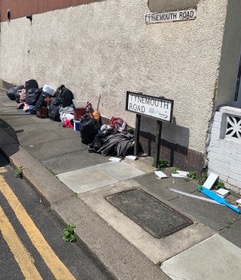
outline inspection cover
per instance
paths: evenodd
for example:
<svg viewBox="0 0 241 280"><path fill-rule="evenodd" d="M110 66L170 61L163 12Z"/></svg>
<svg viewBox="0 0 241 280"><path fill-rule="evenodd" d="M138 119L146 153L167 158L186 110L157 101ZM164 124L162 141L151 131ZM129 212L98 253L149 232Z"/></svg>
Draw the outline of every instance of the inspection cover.
<svg viewBox="0 0 241 280"><path fill-rule="evenodd" d="M134 188L129 190L123 191L106 197L107 201L108 201L120 211L122 212L150 234L156 238L161 238L167 236L176 232L192 224L191 220L164 203L142 190L137 188Z"/></svg>

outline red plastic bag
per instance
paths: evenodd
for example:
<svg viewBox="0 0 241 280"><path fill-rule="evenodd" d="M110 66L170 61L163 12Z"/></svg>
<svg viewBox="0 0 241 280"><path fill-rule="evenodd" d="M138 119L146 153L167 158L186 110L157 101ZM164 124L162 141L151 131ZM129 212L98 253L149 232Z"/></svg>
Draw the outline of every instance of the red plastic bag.
<svg viewBox="0 0 241 280"><path fill-rule="evenodd" d="M64 121L63 126L67 128L73 128L73 126L70 120L69 121L68 119Z"/></svg>
<svg viewBox="0 0 241 280"><path fill-rule="evenodd" d="M117 117L112 117L110 120L110 125L113 129L114 128L115 131L120 132L120 133L125 131L127 127L127 123L121 118Z"/></svg>

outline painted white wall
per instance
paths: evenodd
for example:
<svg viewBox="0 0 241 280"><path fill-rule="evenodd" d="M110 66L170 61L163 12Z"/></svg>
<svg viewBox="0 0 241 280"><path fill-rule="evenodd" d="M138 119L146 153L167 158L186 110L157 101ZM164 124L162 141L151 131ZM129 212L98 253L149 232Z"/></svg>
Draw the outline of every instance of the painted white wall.
<svg viewBox="0 0 241 280"><path fill-rule="evenodd" d="M209 145L208 150L208 162L209 172L212 172L218 175L221 180L225 183L225 187L232 189L239 194L241 194L241 175L240 171L241 159L241 139L232 137L226 135L227 127L227 117L231 116L237 119L239 123L241 122L241 109L227 106L219 108L221 109L215 113L214 120L212 125L211 136ZM240 124L239 125L233 125L234 131L240 131Z"/></svg>
<svg viewBox="0 0 241 280"><path fill-rule="evenodd" d="M33 78L37 79L40 85L47 83L54 87L64 84L71 89L77 99L90 100L95 97L94 106L98 99L98 94L102 95L99 109L103 117L119 116L126 120L133 127L135 123L135 114L125 111L125 97L126 91L142 92L147 95L162 96L174 100L174 121L177 126L165 125L163 135L167 140L200 152L205 152L205 141L209 122L213 108L213 101L218 73L226 14L227 0L200 0L197 9L197 19L192 21L146 25L144 19L145 13L149 13L146 0L109 0L33 16L32 26L29 20L23 18L3 23L1 27L0 74L1 79L17 84L22 84L26 79ZM147 124L143 129L147 131L154 129Z"/></svg>

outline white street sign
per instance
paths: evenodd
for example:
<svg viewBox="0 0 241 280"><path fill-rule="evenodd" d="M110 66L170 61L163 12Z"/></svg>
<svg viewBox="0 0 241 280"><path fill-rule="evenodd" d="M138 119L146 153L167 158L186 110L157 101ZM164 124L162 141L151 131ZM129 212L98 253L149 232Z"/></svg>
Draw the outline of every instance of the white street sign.
<svg viewBox="0 0 241 280"><path fill-rule="evenodd" d="M196 9L189 9L187 10L183 10L166 12L158 13L150 13L145 15L145 20L146 24L161 23L166 22L183 21L190 20L194 20L196 17Z"/></svg>

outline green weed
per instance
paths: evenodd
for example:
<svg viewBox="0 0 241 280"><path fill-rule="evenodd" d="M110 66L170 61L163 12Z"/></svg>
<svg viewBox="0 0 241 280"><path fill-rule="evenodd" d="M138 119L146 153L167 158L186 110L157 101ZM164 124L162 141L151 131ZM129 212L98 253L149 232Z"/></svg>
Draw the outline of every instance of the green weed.
<svg viewBox="0 0 241 280"><path fill-rule="evenodd" d="M229 228L234 224L234 220L230 221L231 220L227 221L225 226L223 227L228 228Z"/></svg>
<svg viewBox="0 0 241 280"><path fill-rule="evenodd" d="M178 169L179 170L177 167L173 167L171 170L172 175L173 174L177 174Z"/></svg>
<svg viewBox="0 0 241 280"><path fill-rule="evenodd" d="M157 168L159 169L163 169L168 167L168 161L162 160L160 161L159 162Z"/></svg>
<svg viewBox="0 0 241 280"><path fill-rule="evenodd" d="M161 261L158 261L156 264L157 267L161 267L162 263Z"/></svg>
<svg viewBox="0 0 241 280"><path fill-rule="evenodd" d="M23 176L23 167L21 166L15 169L15 173L17 178L22 178Z"/></svg>
<svg viewBox="0 0 241 280"><path fill-rule="evenodd" d="M196 173L195 171L189 171L188 177L193 180L197 178Z"/></svg>
<svg viewBox="0 0 241 280"><path fill-rule="evenodd" d="M75 238L74 228L77 226L73 224L70 224L63 230L64 234L63 239L68 242L76 242L76 236Z"/></svg>
<svg viewBox="0 0 241 280"><path fill-rule="evenodd" d="M206 172L202 172L200 177L198 179L198 185L203 185L206 180L208 177L208 173Z"/></svg>

